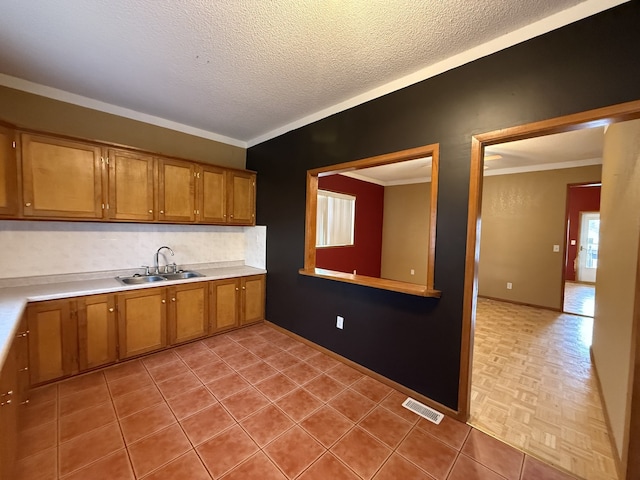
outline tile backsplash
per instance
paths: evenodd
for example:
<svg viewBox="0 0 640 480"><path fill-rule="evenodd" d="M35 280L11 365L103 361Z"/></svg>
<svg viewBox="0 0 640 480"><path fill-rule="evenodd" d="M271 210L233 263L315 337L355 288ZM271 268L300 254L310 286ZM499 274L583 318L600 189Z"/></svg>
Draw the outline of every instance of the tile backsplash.
<svg viewBox="0 0 640 480"><path fill-rule="evenodd" d="M235 261L242 261L251 266L265 268L265 251L266 227L234 227L199 225L134 224L121 223L0 221L0 278L7 278L89 272L136 268L142 265L152 265L154 254L159 247L166 245L172 248L176 255L172 257L165 251L169 263L174 262L178 265Z"/></svg>

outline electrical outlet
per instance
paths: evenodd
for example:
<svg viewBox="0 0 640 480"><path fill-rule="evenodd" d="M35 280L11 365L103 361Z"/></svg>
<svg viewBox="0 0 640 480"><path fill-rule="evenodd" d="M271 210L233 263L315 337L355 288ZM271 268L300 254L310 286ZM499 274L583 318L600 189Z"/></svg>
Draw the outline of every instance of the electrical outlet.
<svg viewBox="0 0 640 480"><path fill-rule="evenodd" d="M511 290L513 287L512 282L507 282L507 289Z"/></svg>
<svg viewBox="0 0 640 480"><path fill-rule="evenodd" d="M553 252L560 252L560 245L556 245L558 244L554 245L553 246Z"/></svg>
<svg viewBox="0 0 640 480"><path fill-rule="evenodd" d="M339 329L343 329L344 322L344 318L341 316L337 316L336 325L337 328Z"/></svg>
<svg viewBox="0 0 640 480"><path fill-rule="evenodd" d="M415 270L413 269L411 269L410 272L411 275L415 275Z"/></svg>

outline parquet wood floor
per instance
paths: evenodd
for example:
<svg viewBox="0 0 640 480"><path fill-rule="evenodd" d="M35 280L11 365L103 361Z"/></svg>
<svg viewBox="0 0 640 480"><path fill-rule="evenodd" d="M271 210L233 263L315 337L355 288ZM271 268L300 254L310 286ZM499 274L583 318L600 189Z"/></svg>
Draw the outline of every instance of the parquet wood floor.
<svg viewBox="0 0 640 480"><path fill-rule="evenodd" d="M612 448L605 421L594 370L591 365L589 347L591 343L592 318L583 317L479 298L476 321L472 376L471 413L469 424L529 454L587 480L617 480Z"/></svg>
<svg viewBox="0 0 640 480"><path fill-rule="evenodd" d="M571 313L593 317L595 309L595 285L591 284L583 284L571 282L565 282L564 301L564 306L563 310L567 313Z"/></svg>

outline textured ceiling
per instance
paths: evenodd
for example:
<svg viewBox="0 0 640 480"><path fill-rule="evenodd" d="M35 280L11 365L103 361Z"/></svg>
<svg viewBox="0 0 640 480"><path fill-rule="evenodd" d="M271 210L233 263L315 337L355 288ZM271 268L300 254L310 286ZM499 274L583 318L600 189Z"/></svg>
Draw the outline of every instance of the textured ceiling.
<svg viewBox="0 0 640 480"><path fill-rule="evenodd" d="M0 72L7 78L24 80L225 137L244 146L297 122L510 32L584 2L594 9L609 7L624 0L270 0L3 0L0 15Z"/></svg>

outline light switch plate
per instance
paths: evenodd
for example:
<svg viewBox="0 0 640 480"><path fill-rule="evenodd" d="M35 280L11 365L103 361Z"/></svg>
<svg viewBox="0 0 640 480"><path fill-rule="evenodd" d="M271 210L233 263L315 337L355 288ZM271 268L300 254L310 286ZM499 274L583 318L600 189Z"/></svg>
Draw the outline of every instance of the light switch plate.
<svg viewBox="0 0 640 480"><path fill-rule="evenodd" d="M559 252L560 250L560 245L553 245L553 252Z"/></svg>
<svg viewBox="0 0 640 480"><path fill-rule="evenodd" d="M337 316L336 327L339 329L343 329L344 322L344 318L341 316Z"/></svg>

